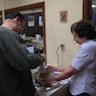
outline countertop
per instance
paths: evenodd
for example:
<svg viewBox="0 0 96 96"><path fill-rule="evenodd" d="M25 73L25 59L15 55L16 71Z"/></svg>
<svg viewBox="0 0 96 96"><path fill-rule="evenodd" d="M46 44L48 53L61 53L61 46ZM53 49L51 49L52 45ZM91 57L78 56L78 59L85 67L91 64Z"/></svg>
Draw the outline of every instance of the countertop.
<svg viewBox="0 0 96 96"><path fill-rule="evenodd" d="M41 96L69 96L67 95L68 93L69 81L70 83L69 79L67 79L65 80L59 81L58 84L44 90L43 87L39 88L41 87L36 87L37 91L37 93Z"/></svg>

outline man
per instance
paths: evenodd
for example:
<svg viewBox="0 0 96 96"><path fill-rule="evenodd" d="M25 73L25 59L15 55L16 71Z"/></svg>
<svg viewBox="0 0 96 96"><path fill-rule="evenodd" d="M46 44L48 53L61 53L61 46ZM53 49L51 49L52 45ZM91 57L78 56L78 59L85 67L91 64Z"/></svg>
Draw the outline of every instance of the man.
<svg viewBox="0 0 96 96"><path fill-rule="evenodd" d="M1 25L0 30L0 96L34 96L35 90L34 86L33 86L31 74L30 69L36 68L38 66L42 64L43 64L43 57L36 54L30 53L26 50L26 47L22 44L19 34L24 28L25 24L25 21L23 15L18 12L12 12L14 13L9 13L6 17L4 23Z"/></svg>

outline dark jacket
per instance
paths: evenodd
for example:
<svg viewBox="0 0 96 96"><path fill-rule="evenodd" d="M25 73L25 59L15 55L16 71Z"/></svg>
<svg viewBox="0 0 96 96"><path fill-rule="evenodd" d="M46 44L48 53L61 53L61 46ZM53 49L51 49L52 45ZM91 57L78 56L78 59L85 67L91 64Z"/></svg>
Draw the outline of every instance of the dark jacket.
<svg viewBox="0 0 96 96"><path fill-rule="evenodd" d="M30 53L26 50L26 46L23 44L22 43L19 36L16 32L3 27L0 27L0 96L34 96L34 93L35 89L32 82L32 78L31 74L30 69L34 69L35 68L43 63L43 58L40 56L36 54Z"/></svg>

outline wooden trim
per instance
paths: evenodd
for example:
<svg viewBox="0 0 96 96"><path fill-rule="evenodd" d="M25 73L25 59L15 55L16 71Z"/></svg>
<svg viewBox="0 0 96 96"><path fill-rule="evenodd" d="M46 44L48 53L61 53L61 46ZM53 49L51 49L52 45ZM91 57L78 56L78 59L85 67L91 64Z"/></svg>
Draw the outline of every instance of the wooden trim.
<svg viewBox="0 0 96 96"><path fill-rule="evenodd" d="M31 9L36 8L42 8L44 4L44 2L39 2L41 3L37 3L28 5L17 7L9 9L5 9L4 12L7 13L15 11L19 11Z"/></svg>
<svg viewBox="0 0 96 96"><path fill-rule="evenodd" d="M89 20L90 18L90 0L83 0L83 17L82 15L83 19Z"/></svg>
<svg viewBox="0 0 96 96"><path fill-rule="evenodd" d="M0 11L0 15L2 15L2 11Z"/></svg>
<svg viewBox="0 0 96 96"><path fill-rule="evenodd" d="M1 22L3 23L3 20L2 11L0 11L1 19L2 21Z"/></svg>
<svg viewBox="0 0 96 96"><path fill-rule="evenodd" d="M45 55L46 53L46 33L45 29L46 31L45 23L46 25L45 18L45 3L43 3L42 7L43 13L42 11L43 21L43 30L44 42L44 48L45 46L44 50Z"/></svg>

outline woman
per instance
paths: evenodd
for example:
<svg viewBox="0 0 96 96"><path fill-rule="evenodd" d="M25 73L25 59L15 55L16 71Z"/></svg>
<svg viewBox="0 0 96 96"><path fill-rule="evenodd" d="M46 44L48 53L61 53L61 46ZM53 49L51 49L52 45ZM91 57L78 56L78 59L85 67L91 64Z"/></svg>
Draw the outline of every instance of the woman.
<svg viewBox="0 0 96 96"><path fill-rule="evenodd" d="M51 80L55 80L54 79L58 81L61 80L66 79L72 76L72 78L70 84L70 96L96 96L96 42L95 40L96 36L95 29L92 24L88 21L86 21L82 20L82 21L77 22L72 25L71 27L71 31L74 38L74 42L75 40L80 46L79 52L77 54L74 58L71 63L71 65L70 65L64 69L63 68L59 68L54 66L49 66L48 69L52 69L58 71L62 71L61 74L57 75L53 78L51 78Z"/></svg>

